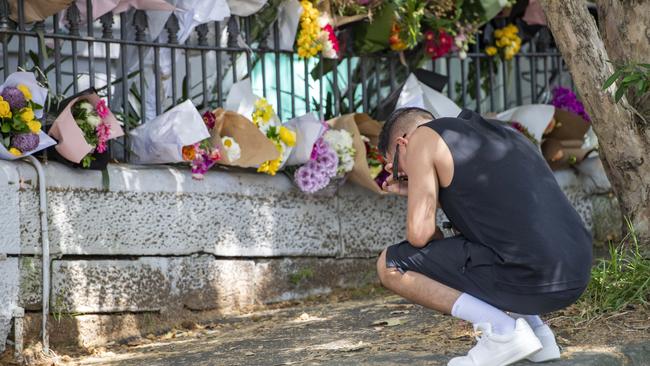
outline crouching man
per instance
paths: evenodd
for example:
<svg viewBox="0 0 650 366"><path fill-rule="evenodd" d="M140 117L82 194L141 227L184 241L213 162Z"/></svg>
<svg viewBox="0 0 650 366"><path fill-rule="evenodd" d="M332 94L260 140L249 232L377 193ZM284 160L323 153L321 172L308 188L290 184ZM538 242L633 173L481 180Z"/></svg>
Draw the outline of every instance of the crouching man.
<svg viewBox="0 0 650 366"><path fill-rule="evenodd" d="M385 124L380 136L379 149L391 163L386 167L392 174L383 188L390 192L408 196L406 241L390 246L381 253L377 265L380 281L385 287L409 300L428 308L471 322L482 335L466 356L453 358L448 366L495 366L506 365L525 358L537 363L559 358L560 353L552 330L540 319L539 315L561 309L575 302L588 284L592 257L590 234L556 182L554 176L539 152L522 134L495 121L486 120L472 111L463 110L457 118L434 119L430 112L417 108L403 108L395 111ZM435 214L438 203L461 235L444 239L435 224Z"/></svg>

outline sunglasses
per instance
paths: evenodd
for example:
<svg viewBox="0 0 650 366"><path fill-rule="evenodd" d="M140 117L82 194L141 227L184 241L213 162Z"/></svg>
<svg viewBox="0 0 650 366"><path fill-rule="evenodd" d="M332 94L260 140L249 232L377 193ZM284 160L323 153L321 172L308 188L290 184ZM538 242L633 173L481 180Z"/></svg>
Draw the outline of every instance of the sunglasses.
<svg viewBox="0 0 650 366"><path fill-rule="evenodd" d="M393 170L393 180L395 183L408 180L408 177L405 175L400 176L398 172L399 170L398 164L399 156L399 144L396 144L393 162L392 168ZM407 134L405 134L401 137L405 138Z"/></svg>

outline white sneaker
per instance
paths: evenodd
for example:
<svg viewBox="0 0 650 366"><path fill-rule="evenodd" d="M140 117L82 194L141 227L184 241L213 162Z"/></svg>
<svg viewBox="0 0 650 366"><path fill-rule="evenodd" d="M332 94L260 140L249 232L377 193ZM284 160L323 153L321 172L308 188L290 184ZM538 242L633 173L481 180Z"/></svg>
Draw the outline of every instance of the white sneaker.
<svg viewBox="0 0 650 366"><path fill-rule="evenodd" d="M515 329L511 334L504 335L492 334L491 325L486 323L476 325L474 329L482 331L482 335L477 338L478 344L470 350L466 356L456 357L449 361L448 366L504 366L515 362L521 360L542 349L542 344L528 324L524 319L517 319Z"/></svg>
<svg viewBox="0 0 650 366"><path fill-rule="evenodd" d="M534 333L540 341L543 348L539 351L531 355L527 358L529 361L536 362L543 362L560 359L560 350L556 342L555 337L553 332L548 325L545 324L534 329Z"/></svg>

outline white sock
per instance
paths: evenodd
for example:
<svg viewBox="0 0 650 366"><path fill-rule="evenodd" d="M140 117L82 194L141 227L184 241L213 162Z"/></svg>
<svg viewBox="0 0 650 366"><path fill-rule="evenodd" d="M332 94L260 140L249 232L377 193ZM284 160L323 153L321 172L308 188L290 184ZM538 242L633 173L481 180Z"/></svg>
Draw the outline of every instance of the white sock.
<svg viewBox="0 0 650 366"><path fill-rule="evenodd" d="M462 293L453 306L451 314L455 317L471 322L472 324L487 323L491 324L492 330L495 334L507 334L515 330L516 321L506 313L487 303L468 294Z"/></svg>
<svg viewBox="0 0 650 366"><path fill-rule="evenodd" d="M521 318L525 319L526 321L533 330L543 325L544 325L544 323L542 319L537 315L527 315L515 313L510 313L510 314L514 319Z"/></svg>

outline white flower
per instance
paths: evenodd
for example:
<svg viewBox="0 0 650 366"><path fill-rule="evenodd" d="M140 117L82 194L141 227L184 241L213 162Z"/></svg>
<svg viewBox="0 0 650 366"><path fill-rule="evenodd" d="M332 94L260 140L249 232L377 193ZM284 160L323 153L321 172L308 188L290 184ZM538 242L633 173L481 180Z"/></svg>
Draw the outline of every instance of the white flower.
<svg viewBox="0 0 650 366"><path fill-rule="evenodd" d="M463 50L459 51L458 55L460 59L466 59L467 57L467 52Z"/></svg>
<svg viewBox="0 0 650 366"><path fill-rule="evenodd" d="M241 150L239 145L233 138L228 136L224 136L221 140L222 144L224 148L224 153L226 156L228 161L232 163L238 160L241 156Z"/></svg>
<svg viewBox="0 0 650 366"><path fill-rule="evenodd" d="M95 108L94 107L91 103L85 100L78 102L78 108L85 111L88 114L94 111Z"/></svg>
<svg viewBox="0 0 650 366"><path fill-rule="evenodd" d="M353 140L351 135L348 131L342 130L338 130L330 129L324 134L324 139L334 150L338 151L342 151L348 148L352 148L353 144Z"/></svg>
<svg viewBox="0 0 650 366"><path fill-rule="evenodd" d="M342 175L352 170L354 163L354 158L356 151L353 146L353 141L352 136L348 131L342 130L328 130L323 137L325 141L337 154L339 161L339 166L337 170L338 175Z"/></svg>
<svg viewBox="0 0 650 366"><path fill-rule="evenodd" d="M102 121L100 117L93 113L94 114L87 114L86 117L86 122L93 127L97 128L96 127L100 124L103 122Z"/></svg>
<svg viewBox="0 0 650 366"><path fill-rule="evenodd" d="M321 52L324 58L333 59L337 59L338 55L331 42L328 38L326 41L322 42L323 47Z"/></svg>

